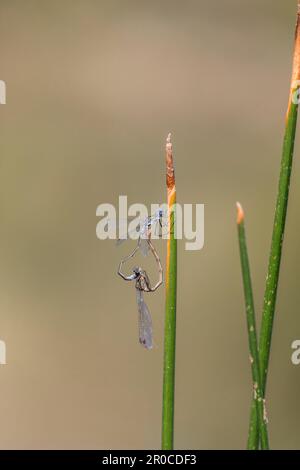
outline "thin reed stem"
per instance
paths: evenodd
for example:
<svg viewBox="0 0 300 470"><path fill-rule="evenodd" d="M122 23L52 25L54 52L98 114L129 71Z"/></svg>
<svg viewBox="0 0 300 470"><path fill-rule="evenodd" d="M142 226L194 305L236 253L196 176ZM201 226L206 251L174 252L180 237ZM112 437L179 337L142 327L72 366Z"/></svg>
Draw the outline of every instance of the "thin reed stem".
<svg viewBox="0 0 300 470"><path fill-rule="evenodd" d="M175 213L176 193L171 138L169 133L166 144L166 175L168 203L168 220L169 236L167 246L166 273L166 305L165 322L164 345L164 361L163 384L162 423L162 450L173 449L174 431L174 400L175 378L175 360L176 338L176 304L177 282L177 241L175 237Z"/></svg>
<svg viewBox="0 0 300 470"><path fill-rule="evenodd" d="M282 155L277 201L276 205L271 246L264 299L262 320L260 334L259 350L260 358L260 367L262 378L262 387L263 395L265 396L270 353L275 308L283 240L287 210L291 172L292 168L293 155L298 111L300 75L300 0L298 0L297 22L296 26L292 76L288 105ZM259 444L259 438L256 408L253 403L251 410L250 425L248 439L248 448L253 449L257 449Z"/></svg>
<svg viewBox="0 0 300 470"><path fill-rule="evenodd" d="M264 398L263 396L259 361L258 343L257 339L255 313L253 294L249 262L245 231L244 212L241 205L237 202L237 222L241 264L244 292L246 311L248 338L253 387L253 399L255 403L256 411L258 418L258 426L261 439L262 449L267 450L269 449L266 413Z"/></svg>

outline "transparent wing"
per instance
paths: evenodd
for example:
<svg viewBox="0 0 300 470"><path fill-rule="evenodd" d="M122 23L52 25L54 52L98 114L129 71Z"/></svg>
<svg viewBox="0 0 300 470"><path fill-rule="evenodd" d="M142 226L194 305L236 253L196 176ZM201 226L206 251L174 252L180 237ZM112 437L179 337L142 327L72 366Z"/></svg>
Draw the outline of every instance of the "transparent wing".
<svg viewBox="0 0 300 470"><path fill-rule="evenodd" d="M125 241L129 239L137 239L138 234L140 238L140 249L143 255L147 256L149 252L149 246L147 240L150 235L155 239L164 237L168 235L168 220L166 211L158 210L155 214L145 219L140 219L137 224L133 229L129 230L127 224L131 219L122 219L119 223L115 222L115 223L119 230L119 236L116 241L116 245L119 246Z"/></svg>
<svg viewBox="0 0 300 470"><path fill-rule="evenodd" d="M152 349L153 345L153 341L152 339L153 335L152 326L152 321L150 313L148 308L144 300L143 296L143 292L136 288L136 293L138 308L139 318L138 316L139 337L139 341L141 345L147 349Z"/></svg>
<svg viewBox="0 0 300 470"><path fill-rule="evenodd" d="M131 230L127 230L127 231L123 229L123 232L120 228L119 231L119 233L122 238L117 238L116 243L117 247L118 246L129 239L131 239L133 234L136 233L140 233L141 231L141 227L142 227L144 222L142 220L137 226L137 227Z"/></svg>
<svg viewBox="0 0 300 470"><path fill-rule="evenodd" d="M146 224L146 222L145 222L138 224L137 228L135 228L127 233L128 238L118 238L116 241L117 247L125 241L131 238L131 237L134 233L138 233L139 235L139 246L140 250L144 256L147 256L149 252L149 245L147 241L149 236L150 236L151 230L151 225Z"/></svg>
<svg viewBox="0 0 300 470"><path fill-rule="evenodd" d="M116 241L116 245L118 246L122 244L124 242L128 240L128 238L118 238Z"/></svg>
<svg viewBox="0 0 300 470"><path fill-rule="evenodd" d="M168 224L168 220L166 211L159 210L153 215L145 219L140 219L137 224L138 225L129 231L127 225L130 221L130 219L122 219L121 223L115 223L119 231L119 236L116 242L117 246L121 244L125 241L132 238L136 239L137 238L132 236L135 234L140 234L141 244L140 248L143 255L147 256L149 252L149 246L146 240L150 234L156 238L161 238L165 232L166 235Z"/></svg>
<svg viewBox="0 0 300 470"><path fill-rule="evenodd" d="M147 256L149 252L148 236L146 239L143 235L142 237L141 235L139 243L140 250L143 255L143 256Z"/></svg>

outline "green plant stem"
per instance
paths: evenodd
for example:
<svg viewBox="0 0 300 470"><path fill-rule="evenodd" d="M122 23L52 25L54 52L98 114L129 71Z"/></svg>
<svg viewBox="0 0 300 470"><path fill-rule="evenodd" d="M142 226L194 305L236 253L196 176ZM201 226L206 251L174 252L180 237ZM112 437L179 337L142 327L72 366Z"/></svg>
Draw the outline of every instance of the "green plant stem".
<svg viewBox="0 0 300 470"><path fill-rule="evenodd" d="M174 169L173 164L172 147L169 134L167 141L166 152L167 174L168 203L169 221L169 236L167 250L166 275L166 305L165 322L164 345L164 360L163 383L162 423L162 449L165 450L173 449L174 431L174 401L175 379L175 360L176 338L176 303L177 281L177 241L175 237L175 211L176 195Z"/></svg>
<svg viewBox="0 0 300 470"><path fill-rule="evenodd" d="M263 396L259 360L258 343L257 339L255 315L254 303L248 255L245 231L244 214L241 205L237 202L238 214L237 224L238 230L238 235L243 282L245 300L247 324L248 337L253 387L253 399L256 409L256 413L258 417L258 426L261 440L262 450L269 450L267 424L265 406Z"/></svg>
<svg viewBox="0 0 300 470"><path fill-rule="evenodd" d="M272 239L269 260L268 271L265 290L259 347L260 367L262 382L262 388L263 396L265 397L273 325L281 257L288 201L290 180L292 166L298 109L298 102L293 103L292 97L297 95L299 89L300 67L300 47L299 24L299 12L300 2L298 2L298 10L296 30L292 80L287 114L286 117L286 125L283 146L277 201L276 205ZM248 449L257 449L259 445L259 439L257 415L255 404L253 403L251 409L250 423L248 439Z"/></svg>

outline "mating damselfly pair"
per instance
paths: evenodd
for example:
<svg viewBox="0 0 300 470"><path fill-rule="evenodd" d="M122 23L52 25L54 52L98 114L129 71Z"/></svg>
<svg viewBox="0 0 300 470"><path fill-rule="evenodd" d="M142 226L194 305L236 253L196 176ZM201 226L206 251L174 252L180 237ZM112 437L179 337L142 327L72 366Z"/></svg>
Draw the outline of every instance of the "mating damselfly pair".
<svg viewBox="0 0 300 470"><path fill-rule="evenodd" d="M153 349L153 331L151 314L144 300L144 292L152 292L156 291L163 281L163 270L159 256L151 241L151 237L157 227L162 230L167 224L165 219L164 221L165 213L162 209L158 209L153 216L145 217L134 229L138 234L138 243L134 250L120 262L118 273L125 281L135 281L136 298L138 310L138 317L139 339L140 344L147 349ZM149 277L146 271L139 266L133 268L132 274L127 275L122 272L123 264L134 257L139 249L145 257L151 252L156 260L158 271L158 280L154 287L152 287ZM118 238L117 243L118 245L128 239L126 238Z"/></svg>

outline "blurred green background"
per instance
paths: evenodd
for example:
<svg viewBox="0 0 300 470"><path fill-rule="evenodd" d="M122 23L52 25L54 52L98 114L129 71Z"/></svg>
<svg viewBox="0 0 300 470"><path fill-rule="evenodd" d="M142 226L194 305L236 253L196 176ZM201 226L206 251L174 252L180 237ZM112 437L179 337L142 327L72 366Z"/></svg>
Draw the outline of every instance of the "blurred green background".
<svg viewBox="0 0 300 470"><path fill-rule="evenodd" d="M175 448L245 448L251 395L251 380L235 218L236 199L244 205L257 312L260 317L271 234L291 69L296 1L266 0L185 1L85 0L38 1L0 0L0 78L7 83L7 104L0 107L0 215L1 219L0 268L0 338L7 343L7 365L0 367L0 448L160 448L164 289L146 298L153 316L156 347L151 353L140 348L137 338L137 317L134 288L115 276L119 260L133 245L116 248L114 242L96 240L96 206L103 202L117 203L119 194L127 194L129 204L162 202L166 198L164 164L164 143L167 132L172 131L176 169L178 203L205 203L205 246L201 252L185 252L183 240L179 245L178 313L175 436ZM299 234L300 162L297 142L272 349L267 400L271 447L276 448L300 448L300 367L291 365L291 341L300 338L299 300L300 253ZM164 260L165 244L161 240L156 245Z"/></svg>

